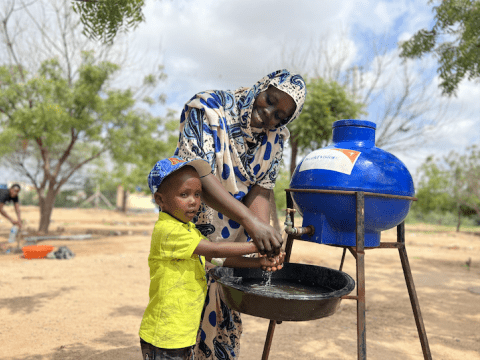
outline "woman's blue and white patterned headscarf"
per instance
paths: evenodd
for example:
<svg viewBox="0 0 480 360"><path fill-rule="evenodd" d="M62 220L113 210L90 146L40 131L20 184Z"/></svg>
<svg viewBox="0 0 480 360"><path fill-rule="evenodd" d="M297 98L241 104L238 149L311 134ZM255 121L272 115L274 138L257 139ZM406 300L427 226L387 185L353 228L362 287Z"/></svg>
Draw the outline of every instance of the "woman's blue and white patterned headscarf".
<svg viewBox="0 0 480 360"><path fill-rule="evenodd" d="M290 135L286 125L298 117L303 107L306 94L306 87L303 79L300 75L291 73L287 70L278 70L264 77L250 88L240 88L234 91L206 91L196 94L185 106L181 115L180 136L175 154L187 160L202 158L211 164L213 174L217 177L225 188L236 198L241 201L254 184L269 189L273 188L278 172L280 162L282 157L284 144ZM277 128L269 130L259 129L252 129L250 125L253 104L257 96L262 92L267 90L269 86L273 86L286 93L294 99L296 106L294 114ZM198 218L197 224L206 223L211 223L212 218L222 215L205 206ZM231 233L227 228L223 234Z"/></svg>

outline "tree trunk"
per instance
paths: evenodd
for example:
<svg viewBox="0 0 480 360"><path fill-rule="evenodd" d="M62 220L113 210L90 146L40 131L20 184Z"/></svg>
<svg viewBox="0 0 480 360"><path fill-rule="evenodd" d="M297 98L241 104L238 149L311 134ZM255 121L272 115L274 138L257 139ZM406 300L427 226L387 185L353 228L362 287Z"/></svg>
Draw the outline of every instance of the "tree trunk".
<svg viewBox="0 0 480 360"><path fill-rule="evenodd" d="M45 198L39 197L40 213L40 222L38 231L47 234L51 220L51 216L55 200L55 193L53 190L49 190Z"/></svg>
<svg viewBox="0 0 480 360"><path fill-rule="evenodd" d="M292 137L290 141L291 143L291 152L290 171L290 176L292 177L294 172L296 168L296 159L298 152L298 144L296 140Z"/></svg>
<svg viewBox="0 0 480 360"><path fill-rule="evenodd" d="M459 232L461 223L461 208L459 204L458 206L458 221L457 225L456 232Z"/></svg>
<svg viewBox="0 0 480 360"><path fill-rule="evenodd" d="M121 211L125 213L127 212L127 206L128 192L125 188L123 191L123 199Z"/></svg>
<svg viewBox="0 0 480 360"><path fill-rule="evenodd" d="M274 192L275 191L271 190L269 199L270 205L269 207L270 211L270 221L273 226L277 231L281 233L281 229L280 224L278 217L275 199Z"/></svg>

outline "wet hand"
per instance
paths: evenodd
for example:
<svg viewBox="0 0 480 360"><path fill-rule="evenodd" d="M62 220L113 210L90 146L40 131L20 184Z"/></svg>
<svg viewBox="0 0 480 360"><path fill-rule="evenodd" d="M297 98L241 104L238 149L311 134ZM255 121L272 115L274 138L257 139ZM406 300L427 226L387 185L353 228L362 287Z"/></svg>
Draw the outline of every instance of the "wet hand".
<svg viewBox="0 0 480 360"><path fill-rule="evenodd" d="M285 258L285 254L286 253L282 252L278 255L273 257L269 257L265 255L259 255L260 257L260 261L262 270L267 271L277 271L283 268L283 263Z"/></svg>
<svg viewBox="0 0 480 360"><path fill-rule="evenodd" d="M283 243L283 240L279 233L271 226L259 221L254 224L254 228L249 231L247 230L252 239L257 247L260 254L265 255L265 254L271 256L280 254L281 247Z"/></svg>

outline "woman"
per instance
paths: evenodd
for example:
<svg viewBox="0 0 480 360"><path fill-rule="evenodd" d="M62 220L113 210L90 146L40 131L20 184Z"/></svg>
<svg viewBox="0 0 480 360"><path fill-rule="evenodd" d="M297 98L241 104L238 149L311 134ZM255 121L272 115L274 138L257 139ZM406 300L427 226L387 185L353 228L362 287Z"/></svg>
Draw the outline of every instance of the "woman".
<svg viewBox="0 0 480 360"><path fill-rule="evenodd" d="M306 94L305 82L301 76L285 70L279 70L264 77L251 88L240 88L234 91L205 91L194 96L185 106L181 115L180 136L175 154L185 159L202 158L211 163L212 173L201 178L203 190L201 210L194 220L198 229L213 242L226 241L254 241L262 254L279 253L282 242L281 236L269 223L269 195L274 186L283 152L284 143L290 137L286 125L298 117L302 109ZM240 314L228 308L218 296L216 284L209 278L209 288L195 352L195 359L233 359L238 357L240 336L242 332Z"/></svg>

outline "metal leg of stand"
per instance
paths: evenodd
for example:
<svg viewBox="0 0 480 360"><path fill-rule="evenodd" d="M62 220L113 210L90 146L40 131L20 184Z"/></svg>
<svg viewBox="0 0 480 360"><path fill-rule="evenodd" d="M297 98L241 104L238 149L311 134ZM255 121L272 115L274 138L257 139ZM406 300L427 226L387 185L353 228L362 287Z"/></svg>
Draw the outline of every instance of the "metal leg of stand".
<svg viewBox="0 0 480 360"><path fill-rule="evenodd" d="M339 269L339 271L342 271L343 267L346 254L347 248L343 248L343 252L341 261Z"/></svg>
<svg viewBox="0 0 480 360"><path fill-rule="evenodd" d="M425 360L432 360L432 356L430 350L421 312L420 307L415 288L410 266L409 263L405 246L405 235L404 222L397 226L397 242L404 244L398 249L406 283L412 308L421 344L424 357Z"/></svg>
<svg viewBox="0 0 480 360"><path fill-rule="evenodd" d="M290 259L291 253L292 250L294 237L292 235L288 235L286 244L285 253L284 263L288 263Z"/></svg>
<svg viewBox="0 0 480 360"><path fill-rule="evenodd" d="M269 326L266 339L262 356L262 360L267 360L269 355L271 344L273 339L274 329L275 331L276 321L274 320L270 320Z"/></svg>
<svg viewBox="0 0 480 360"><path fill-rule="evenodd" d="M364 258L365 254L364 249L364 192L356 192L356 251L357 255L356 259L357 287L357 350L358 360L366 360L366 332L365 309L365 267Z"/></svg>
<svg viewBox="0 0 480 360"><path fill-rule="evenodd" d="M277 323L280 325L281 321L278 322L274 320L270 320L269 326L266 339L265 342L264 349L262 357L262 360L267 360L269 355L271 345L273 338L274 330ZM287 239L286 249L286 253L284 263L290 262L289 261L293 244L294 237L290 234Z"/></svg>
<svg viewBox="0 0 480 360"><path fill-rule="evenodd" d="M267 360L269 355L270 350L274 332L277 321L275 320L270 320L267 334L265 342L262 356L262 360ZM294 237L290 234L287 238L286 249L285 248L286 253L284 263L288 263L289 261L292 249ZM293 208L293 203L291 195L288 191L286 195L287 197L287 208ZM294 226L294 218L292 215L292 226ZM282 322L280 321L277 323L279 324Z"/></svg>

